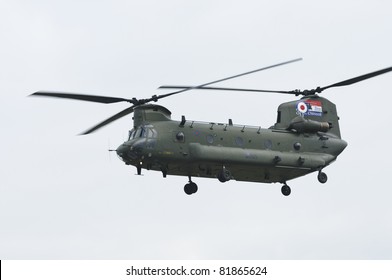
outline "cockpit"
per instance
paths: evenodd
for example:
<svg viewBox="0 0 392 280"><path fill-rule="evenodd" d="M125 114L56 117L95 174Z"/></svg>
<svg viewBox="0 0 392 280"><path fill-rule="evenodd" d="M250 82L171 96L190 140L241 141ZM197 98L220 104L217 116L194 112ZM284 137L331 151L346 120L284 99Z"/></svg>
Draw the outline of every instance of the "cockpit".
<svg viewBox="0 0 392 280"><path fill-rule="evenodd" d="M153 152L158 140L158 133L155 128L151 125L142 125L138 127L129 131L128 141L125 142L116 149L117 153L122 159L124 162L128 163L133 161L136 162L141 161L146 155L146 154L151 156L152 151Z"/></svg>
<svg viewBox="0 0 392 280"><path fill-rule="evenodd" d="M146 138L153 139L157 138L158 134L154 127L151 125L142 125L144 126L139 126L138 128L130 130L129 133L128 141L138 138Z"/></svg>

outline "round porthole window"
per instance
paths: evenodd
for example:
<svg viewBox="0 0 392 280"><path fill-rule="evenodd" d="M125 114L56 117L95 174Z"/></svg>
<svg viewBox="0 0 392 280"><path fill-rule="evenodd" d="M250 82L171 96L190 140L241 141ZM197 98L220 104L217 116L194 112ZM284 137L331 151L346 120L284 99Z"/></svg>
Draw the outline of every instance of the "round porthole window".
<svg viewBox="0 0 392 280"><path fill-rule="evenodd" d="M209 144L213 144L214 140L214 136L210 134L208 134L206 138L206 139Z"/></svg>
<svg viewBox="0 0 392 280"><path fill-rule="evenodd" d="M244 141L242 137L236 137L235 140L236 145L240 146L241 148L244 144Z"/></svg>

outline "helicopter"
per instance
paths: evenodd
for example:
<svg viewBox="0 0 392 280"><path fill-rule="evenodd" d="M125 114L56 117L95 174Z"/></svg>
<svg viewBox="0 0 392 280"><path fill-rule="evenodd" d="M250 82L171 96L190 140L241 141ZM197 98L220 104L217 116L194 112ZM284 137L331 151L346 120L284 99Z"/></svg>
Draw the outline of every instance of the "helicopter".
<svg viewBox="0 0 392 280"><path fill-rule="evenodd" d="M225 78L195 86L161 86L160 89L173 89L177 91L155 96L146 99L126 98L46 91L39 91L29 95L71 99L108 104L120 102L128 102L132 105L80 134L89 134L118 119L133 113L133 127L129 130L128 139L114 151L125 164L135 166L138 175L142 175L142 169L160 171L165 179L169 175L187 176L188 180L184 187L184 191L188 196L198 192L198 185L191 179L197 177L214 178L223 183L231 180L264 183L282 183L281 192L286 197L292 193L287 181L315 172L320 183L325 184L329 177L322 171L337 159L348 144L341 137L336 105L320 95L324 90L335 87L347 86L392 71L392 67L386 68L326 86L308 90L294 90L288 91L214 87L209 85L302 60L302 57ZM280 104L277 110L277 119L275 124L268 128L256 126L234 124L231 118L227 123L206 122L189 120L183 115L180 120L172 120L170 111L165 107L152 103L164 98L191 90L216 90L276 93L301 96L298 100L290 101Z"/></svg>

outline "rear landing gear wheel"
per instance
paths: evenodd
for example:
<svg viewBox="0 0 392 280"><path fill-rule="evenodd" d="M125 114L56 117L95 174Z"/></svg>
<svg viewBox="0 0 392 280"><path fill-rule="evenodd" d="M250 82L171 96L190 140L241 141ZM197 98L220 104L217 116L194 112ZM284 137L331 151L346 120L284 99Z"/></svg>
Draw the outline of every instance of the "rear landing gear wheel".
<svg viewBox="0 0 392 280"><path fill-rule="evenodd" d="M319 172L317 177L319 182L323 184L327 182L328 178L326 174L326 173L319 171L321 172Z"/></svg>
<svg viewBox="0 0 392 280"><path fill-rule="evenodd" d="M193 182L190 182L184 186L184 191L187 195L191 195L197 192L198 188L197 184Z"/></svg>
<svg viewBox="0 0 392 280"><path fill-rule="evenodd" d="M229 181L231 179L231 175L230 171L225 168L224 168L219 172L217 177L219 181L223 183Z"/></svg>
<svg viewBox="0 0 392 280"><path fill-rule="evenodd" d="M284 184L281 189L282 194L285 196L289 196L291 193L291 189L288 185Z"/></svg>

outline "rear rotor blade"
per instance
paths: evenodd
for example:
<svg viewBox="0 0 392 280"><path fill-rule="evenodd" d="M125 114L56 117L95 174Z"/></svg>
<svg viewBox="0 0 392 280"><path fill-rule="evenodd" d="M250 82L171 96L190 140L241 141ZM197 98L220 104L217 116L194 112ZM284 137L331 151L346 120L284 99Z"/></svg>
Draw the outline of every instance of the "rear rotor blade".
<svg viewBox="0 0 392 280"><path fill-rule="evenodd" d="M215 87L204 87L180 86L174 86L168 85L166 86L160 86L159 89L181 89L190 88L198 90L212 90L231 91L235 91L254 92L259 92L274 93L293 94L293 92L291 91L286 91L270 90L250 89L235 88Z"/></svg>
<svg viewBox="0 0 392 280"><path fill-rule="evenodd" d="M387 68L373 72L356 77L343 81L324 87L320 88L319 91L320 92L324 91L326 89L333 87L337 87L350 85L367 79L372 78L379 75L392 71L392 67L389 67Z"/></svg>
<svg viewBox="0 0 392 280"><path fill-rule="evenodd" d="M81 135L85 135L93 132L104 126L105 126L116 120L129 114L132 113L135 106L132 106L120 112L105 120L91 128L80 134Z"/></svg>
<svg viewBox="0 0 392 280"><path fill-rule="evenodd" d="M32 96L39 96L52 97L70 99L86 101L93 102L103 103L107 104L119 102L129 102L134 104L137 101L134 99L127 99L115 97L99 96L94 95L76 94L72 93L54 92L43 91L39 91L29 95Z"/></svg>
<svg viewBox="0 0 392 280"><path fill-rule="evenodd" d="M215 90L239 91L254 92L267 92L274 93L293 94L297 96L300 95L307 96L316 94L321 92L329 88L336 87L345 86L353 84L364 80L369 79L382 74L392 71L392 66L387 68L383 69L373 72L356 77L336 83L323 87L318 87L314 89L310 90L294 90L290 91L270 90L249 89L233 88L212 87L198 86L162 86L158 88L160 88L189 89L194 89Z"/></svg>

